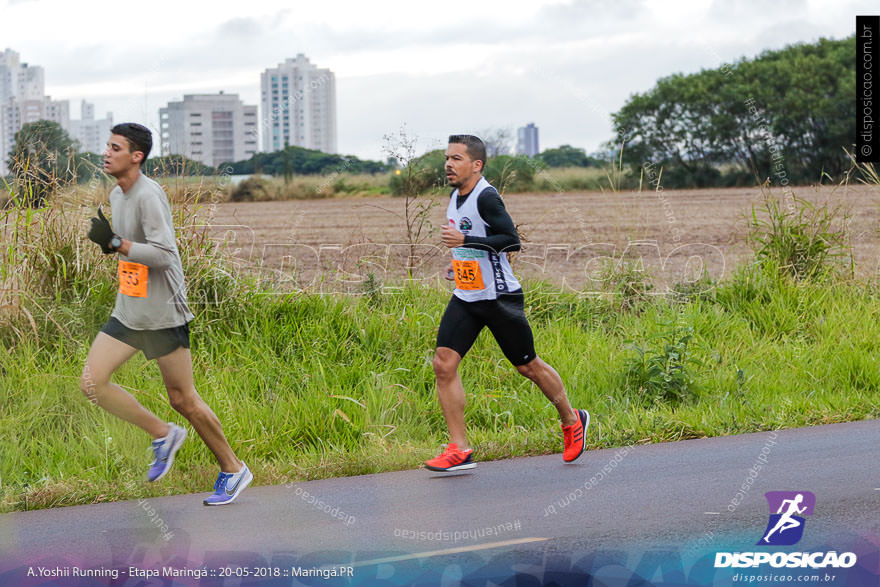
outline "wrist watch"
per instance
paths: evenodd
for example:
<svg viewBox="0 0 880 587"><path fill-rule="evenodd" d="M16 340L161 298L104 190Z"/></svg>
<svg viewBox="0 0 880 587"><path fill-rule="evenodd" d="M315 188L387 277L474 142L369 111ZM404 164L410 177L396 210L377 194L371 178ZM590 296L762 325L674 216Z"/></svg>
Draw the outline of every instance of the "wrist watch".
<svg viewBox="0 0 880 587"><path fill-rule="evenodd" d="M117 251L121 247L122 243L122 238L118 235L114 234L110 242L109 246L113 251Z"/></svg>

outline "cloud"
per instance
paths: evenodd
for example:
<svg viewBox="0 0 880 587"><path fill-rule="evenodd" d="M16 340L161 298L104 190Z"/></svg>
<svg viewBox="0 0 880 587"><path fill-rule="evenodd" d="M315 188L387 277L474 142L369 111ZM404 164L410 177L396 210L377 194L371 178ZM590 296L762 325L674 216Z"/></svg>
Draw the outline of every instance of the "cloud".
<svg viewBox="0 0 880 587"><path fill-rule="evenodd" d="M585 21L600 22L633 20L633 15L644 13L647 9L647 4L645 0L617 0L613 2L597 2L589 0L572 0L566 3L543 6L540 11L539 21L542 18L549 22L560 24L571 24Z"/></svg>
<svg viewBox="0 0 880 587"><path fill-rule="evenodd" d="M607 112L602 102L593 110L589 101L606 99L569 86L558 79L484 74L480 72L460 72L426 76L408 75L381 75L342 79L338 83L338 125L340 129L339 143L346 151L350 150L361 156L380 157L383 136L392 133L405 123L410 134L419 138L418 146L421 151L440 147L450 133L474 133L489 128L515 128L534 121L541 130L541 145L550 146L566 143L592 150L611 137Z"/></svg>
<svg viewBox="0 0 880 587"><path fill-rule="evenodd" d="M852 30L856 13L870 13L873 5L867 1L823 3L812 0L754 0L681 3L652 0L577 0L481 7L480 18L459 19L434 7L380 2L340 14L342 3L329 0L288 11L280 0L267 4L223 6L209 14L183 3L145 13L140 25L153 31L146 47L110 39L115 22L98 14L72 29L68 24L91 7L54 0L7 0L8 12L25 21L51 11L39 38L12 28L8 41L26 62L46 68L47 92L57 99L90 100L102 111L112 109L116 118L158 119L157 108L187 93L237 92L247 104L259 103L259 73L302 52L316 65L334 70L337 80L339 148L363 156L378 157L381 137L406 122L421 135L442 138L458 125L472 129L518 126L533 120L541 129L541 147L566 143L592 150L611 136L609 113L620 109L632 93L650 90L659 78L678 72L691 73L800 41L810 42L821 36L839 38Z"/></svg>
<svg viewBox="0 0 880 587"><path fill-rule="evenodd" d="M239 17L228 20L220 24L217 28L217 37L224 37L230 36L251 39L259 38L263 31L264 27L262 23L254 18L244 17Z"/></svg>
<svg viewBox="0 0 880 587"><path fill-rule="evenodd" d="M740 29L744 32L751 29L763 28L772 19L794 20L802 17L807 14L809 9L807 0L777 0L770 2L763 0L740 0L733 2L726 0L714 0L707 14L708 18L716 22L723 23L735 22L740 24Z"/></svg>
<svg viewBox="0 0 880 587"><path fill-rule="evenodd" d="M576 38L581 39L585 36L598 37L617 32L632 31L649 19L651 13L645 0L616 0L608 2L597 2L586 0L574 0L568 3L543 6L529 28L548 40L569 39Z"/></svg>

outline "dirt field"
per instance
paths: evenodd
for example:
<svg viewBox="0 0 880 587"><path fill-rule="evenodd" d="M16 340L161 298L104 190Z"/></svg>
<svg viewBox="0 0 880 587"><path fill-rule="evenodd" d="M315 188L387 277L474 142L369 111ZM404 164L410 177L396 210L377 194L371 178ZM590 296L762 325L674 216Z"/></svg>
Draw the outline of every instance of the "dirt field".
<svg viewBox="0 0 880 587"><path fill-rule="evenodd" d="M558 285L580 291L602 289L597 275L604 264L627 258L639 263L651 276L658 292L678 282L693 280L704 266L713 279L728 277L734 268L752 258L746 239L752 204L760 205L763 196L757 187L634 193L511 194L503 197L525 243L514 264L519 277L544 279ZM411 254L418 279L438 280L448 260L448 252L439 242L439 228L445 221L446 198L441 196L429 216L435 232L412 250L407 244L402 198L383 198L216 204L206 213L212 224L212 234L232 251L244 269L256 271L286 286L324 291L361 291L369 274L383 284L398 283L405 274L406 260ZM880 266L878 262L880 191L877 187L851 186L844 187L796 188L795 194L812 202L839 205L850 214L848 228L853 247L857 276L875 274ZM778 188L773 195L783 196Z"/></svg>

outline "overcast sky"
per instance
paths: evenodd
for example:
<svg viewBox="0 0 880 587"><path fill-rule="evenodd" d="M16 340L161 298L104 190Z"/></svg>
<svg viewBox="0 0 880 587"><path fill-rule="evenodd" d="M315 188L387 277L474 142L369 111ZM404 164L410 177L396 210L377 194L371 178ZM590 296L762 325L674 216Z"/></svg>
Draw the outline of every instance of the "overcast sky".
<svg viewBox="0 0 880 587"><path fill-rule="evenodd" d="M694 72L797 42L812 42L821 37L840 39L853 33L856 14L880 13L880 5L873 1L743 0L682 1L638 0L470 0L426 3L392 0L323 0L312 2L271 0L194 2L161 0L101 2L93 0L0 0L0 49L11 48L27 63L45 68L46 92L56 99L70 99L72 118L79 118L80 99L94 102L99 117L112 110L115 121L136 120L157 129L159 108L187 93L238 93L247 104L259 104L259 73L300 52L337 75L338 152L383 160L383 136L402 128L419 139L419 150L440 147L449 133L518 127L532 121L539 127L541 150L567 143L593 152L612 136L609 114L619 109L631 94L651 89L658 78L677 72Z"/></svg>

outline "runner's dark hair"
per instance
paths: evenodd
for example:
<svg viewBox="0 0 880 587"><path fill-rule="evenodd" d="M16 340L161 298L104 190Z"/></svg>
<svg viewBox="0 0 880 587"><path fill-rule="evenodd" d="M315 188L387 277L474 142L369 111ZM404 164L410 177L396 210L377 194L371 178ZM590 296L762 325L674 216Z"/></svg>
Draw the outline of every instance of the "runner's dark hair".
<svg viewBox="0 0 880 587"><path fill-rule="evenodd" d="M463 134L450 135L448 140L449 144L464 144L468 155L474 162L478 160L482 162L481 168L485 168L487 157L485 145L479 137L473 135Z"/></svg>
<svg viewBox="0 0 880 587"><path fill-rule="evenodd" d="M129 144L129 149L131 152L140 151L144 154L143 160L139 164L143 166L152 148L152 132L146 127L137 123L126 122L118 124L112 127L111 133L125 137Z"/></svg>

